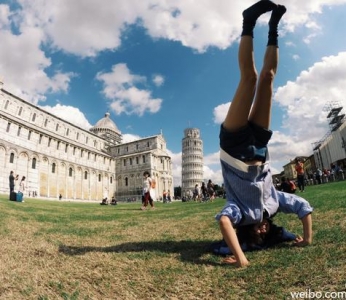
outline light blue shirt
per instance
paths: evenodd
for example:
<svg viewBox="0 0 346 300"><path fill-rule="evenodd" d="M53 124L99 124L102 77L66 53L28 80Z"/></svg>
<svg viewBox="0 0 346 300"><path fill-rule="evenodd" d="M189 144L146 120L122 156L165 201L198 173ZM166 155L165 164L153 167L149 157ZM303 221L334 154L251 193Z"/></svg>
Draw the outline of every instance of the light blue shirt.
<svg viewBox="0 0 346 300"><path fill-rule="evenodd" d="M267 211L269 217L274 215L280 211L286 213L296 213L300 219L314 210L306 200L294 194L290 194L282 192L276 190L272 182L272 175L269 163L269 158L264 164L257 166L250 166L239 160L231 156L221 149L220 156L227 202L224 208L216 217L218 221L222 215L228 216L234 225L244 225L257 223L262 221L264 211Z"/></svg>

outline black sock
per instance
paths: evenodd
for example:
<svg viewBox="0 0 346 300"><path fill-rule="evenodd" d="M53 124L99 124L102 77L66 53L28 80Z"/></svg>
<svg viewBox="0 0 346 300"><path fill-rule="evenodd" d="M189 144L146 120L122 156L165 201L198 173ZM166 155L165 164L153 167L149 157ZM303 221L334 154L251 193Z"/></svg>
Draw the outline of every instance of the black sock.
<svg viewBox="0 0 346 300"><path fill-rule="evenodd" d="M286 11L286 10L285 6L281 5L278 5L277 8L273 9L269 24L268 42L267 46L271 45L276 46L278 46L278 25L282 16L283 16Z"/></svg>
<svg viewBox="0 0 346 300"><path fill-rule="evenodd" d="M253 37L253 30L255 26L258 17L267 12L272 10L278 6L271 1L269 0L261 0L256 3L245 10L243 12L243 30L241 35L248 35Z"/></svg>

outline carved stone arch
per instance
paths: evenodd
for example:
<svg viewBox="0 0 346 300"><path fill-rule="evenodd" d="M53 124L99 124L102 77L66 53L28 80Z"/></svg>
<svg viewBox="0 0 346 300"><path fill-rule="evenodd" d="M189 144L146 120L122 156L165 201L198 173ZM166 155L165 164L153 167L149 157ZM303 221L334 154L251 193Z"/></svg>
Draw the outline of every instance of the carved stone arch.
<svg viewBox="0 0 346 300"><path fill-rule="evenodd" d="M26 151L21 151L18 156L20 159L24 159L28 160L29 158L28 152Z"/></svg>
<svg viewBox="0 0 346 300"><path fill-rule="evenodd" d="M87 180L90 179L90 172L89 168L83 168L82 171L83 176L83 180Z"/></svg>
<svg viewBox="0 0 346 300"><path fill-rule="evenodd" d="M0 144L0 166L4 166L6 165L5 160L7 159L6 156L6 147L4 145Z"/></svg>
<svg viewBox="0 0 346 300"><path fill-rule="evenodd" d="M19 154L18 149L11 146L9 148L8 146L8 151L6 152L10 153L14 153L15 157L18 157Z"/></svg>
<svg viewBox="0 0 346 300"><path fill-rule="evenodd" d="M31 153L30 159L33 160L31 159L36 158L36 161L39 162L40 161L40 157L38 153L34 152L35 153Z"/></svg>
<svg viewBox="0 0 346 300"><path fill-rule="evenodd" d="M69 136L72 136L70 137L75 138L76 134L76 129L74 127L70 127Z"/></svg>
<svg viewBox="0 0 346 300"><path fill-rule="evenodd" d="M53 131L55 132L55 128L57 127L55 127L57 123L57 120L55 118L51 117L50 116L48 124L48 128L49 128ZM52 140L54 139L53 137Z"/></svg>
<svg viewBox="0 0 346 300"><path fill-rule="evenodd" d="M74 165L70 164L68 166L68 170L72 169L73 174L74 173L76 169Z"/></svg>
<svg viewBox="0 0 346 300"><path fill-rule="evenodd" d="M53 164L55 164L54 174L57 174L59 170L59 164L57 160L56 159L52 159L51 164L51 173L53 173Z"/></svg>
<svg viewBox="0 0 346 300"><path fill-rule="evenodd" d="M43 113L38 113L36 117L36 120L37 124L43 127L44 125L45 119L46 119Z"/></svg>
<svg viewBox="0 0 346 300"><path fill-rule="evenodd" d="M7 151L6 147L7 146L2 143L0 143L0 147L2 150L2 151L6 152Z"/></svg>
<svg viewBox="0 0 346 300"><path fill-rule="evenodd" d="M6 100L5 97L0 97L0 107L5 107Z"/></svg>
<svg viewBox="0 0 346 300"><path fill-rule="evenodd" d="M44 163L48 163L49 165L49 158L47 156L43 156L42 161Z"/></svg>
<svg viewBox="0 0 346 300"><path fill-rule="evenodd" d="M66 132L66 129L67 127L65 123L60 123L59 128L61 129L58 131L62 132L63 136Z"/></svg>
<svg viewBox="0 0 346 300"><path fill-rule="evenodd" d="M31 121L31 118L33 109L29 106L25 106L26 113L28 118L28 121Z"/></svg>
<svg viewBox="0 0 346 300"><path fill-rule="evenodd" d="M41 161L40 164L39 172L40 188L40 195L44 197L48 197L49 195L49 171L50 173L49 164L49 159L47 156L43 156Z"/></svg>

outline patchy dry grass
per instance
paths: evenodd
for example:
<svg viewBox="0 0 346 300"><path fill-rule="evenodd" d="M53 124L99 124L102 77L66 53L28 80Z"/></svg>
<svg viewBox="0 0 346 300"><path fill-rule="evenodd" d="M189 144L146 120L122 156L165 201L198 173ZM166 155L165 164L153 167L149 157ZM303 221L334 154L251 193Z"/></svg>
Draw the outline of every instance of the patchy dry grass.
<svg viewBox="0 0 346 300"><path fill-rule="evenodd" d="M224 204L224 200L219 199L212 203L189 203L157 204L157 209L152 211L139 211L140 204L121 204L115 207L89 203L77 203L28 199L23 204L7 201L7 196L0 197L0 299L185 299L292 299L291 292L345 292L346 228L346 181L325 185L309 187L304 195L316 209L313 215L314 225L314 244L305 248L296 248L285 245L265 251L249 253L251 267L239 269L220 264L221 259L206 251L211 243L221 238L214 216ZM301 233L301 223L294 215L277 215L276 222L294 232Z"/></svg>

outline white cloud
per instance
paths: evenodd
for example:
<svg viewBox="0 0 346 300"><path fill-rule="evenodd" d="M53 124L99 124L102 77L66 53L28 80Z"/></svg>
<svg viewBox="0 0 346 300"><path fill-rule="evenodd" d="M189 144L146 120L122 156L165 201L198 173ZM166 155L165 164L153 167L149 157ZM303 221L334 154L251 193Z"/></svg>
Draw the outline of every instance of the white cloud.
<svg viewBox="0 0 346 300"><path fill-rule="evenodd" d="M275 101L284 109L285 113L282 126L286 133L275 132L269 146L271 150L271 156L274 162L283 161L286 163L291 159L298 155L311 155L314 143L320 141L329 131L327 116L327 112L331 106L340 104L345 107L346 103L345 99L346 89L345 81L346 75L346 52L342 52L335 56L325 57L311 67L306 71L301 72L294 82L290 81L284 86L278 88L274 96Z"/></svg>
<svg viewBox="0 0 346 300"><path fill-rule="evenodd" d="M45 69L51 65L51 61L40 48L40 44L42 39L42 32L37 29L31 28L19 35L13 35L7 30L0 31L0 38L1 42L0 53L0 71L4 77L4 82L7 89L17 96L21 97L35 104L46 99L45 94L51 92L66 92L71 78L75 74L69 73L56 72L51 78L46 74Z"/></svg>
<svg viewBox="0 0 346 300"><path fill-rule="evenodd" d="M8 6L6 5L0 5L0 29L8 29L8 27L10 23L9 17L10 15L10 10Z"/></svg>
<svg viewBox="0 0 346 300"><path fill-rule="evenodd" d="M157 75L159 74L153 76L153 81L156 86L158 86L158 87L163 85L165 80L165 78L161 75Z"/></svg>
<svg viewBox="0 0 346 300"><path fill-rule="evenodd" d="M216 1L206 0L199 2L197 6L195 1L175 0L158 0L154 3L150 0L139 1L135 0L103 0L101 4L92 0L78 1L60 0L52 3L42 0L19 0L23 8L19 23L22 31L33 27L42 28L44 35L44 41L49 41L53 47L83 57L97 55L99 51L110 50L116 50L121 44L122 33L128 25L139 24L145 28L148 34L154 38L162 38L180 42L184 46L190 47L200 52L204 51L211 46L225 49L238 39L242 21L242 10L254 3L249 0L238 2L223 0ZM314 30L319 27L314 22L313 16L321 13L324 7L344 4L346 0L309 0L302 3L298 0L294 0L285 4L288 9L283 24L286 30L292 31L298 26L306 25L309 29ZM263 24L267 22L267 15L258 21Z"/></svg>
<svg viewBox="0 0 346 300"><path fill-rule="evenodd" d="M103 0L101 4L93 0L77 1L61 0L57 1L33 0L17 0L19 7L11 12L8 5L0 5L0 38L1 42L0 57L0 71L5 77L6 88L20 97L24 97L35 104L45 100L45 94L49 92L64 92L68 90L73 73L56 72L57 76L46 71L52 64L49 52L42 49L58 50L81 57L95 57L105 50L116 51L121 45L121 40L130 25L142 26L152 38L160 38L176 41L199 52L203 52L210 47L225 49L238 40L242 22L241 10L254 3L249 0L240 2L224 0L205 0L200 2L180 0L141 0ZM293 32L297 26L306 28L305 42L310 43L312 38L321 30L314 17L324 9L339 5L345 4L346 0L309 0L302 2L298 0L285 3L288 9L280 30ZM136 88L123 90L121 97L126 101L114 103L113 107L116 112L143 114L145 110L157 113L162 99L152 99L150 92ZM130 101L137 102L139 98L148 102L142 107ZM259 18L259 24L266 24L269 15ZM163 83L162 78L156 77L155 84L159 85ZM126 104L137 107L133 111Z"/></svg>
<svg viewBox="0 0 346 300"><path fill-rule="evenodd" d="M141 137L137 135L129 134L122 134L122 141L123 143L127 143L135 141L141 139Z"/></svg>
<svg viewBox="0 0 346 300"><path fill-rule="evenodd" d="M204 181L207 182L210 178L214 184L217 184L221 186L223 183L223 179L222 172L220 168L215 170L211 169L209 166L205 165L203 169L204 176Z"/></svg>
<svg viewBox="0 0 346 300"><path fill-rule="evenodd" d="M283 132L275 131L269 144L270 154L273 165L278 172L282 171L282 166L298 155L302 155L307 156L312 154L313 144L323 138L329 130L327 116L327 111L333 103L340 104L345 107L346 103L345 95L346 91L345 79L346 77L346 52L342 52L337 55L323 58L307 70L301 72L294 82L289 80L285 85L278 88L274 95L274 100L282 107L285 112L282 125ZM218 105L214 110L214 123L221 123L224 119L226 115L229 103Z"/></svg>
<svg viewBox="0 0 346 300"><path fill-rule="evenodd" d="M214 108L213 114L214 116L214 121L216 124L220 124L224 121L226 116L231 102L229 102L227 103L221 104Z"/></svg>
<svg viewBox="0 0 346 300"><path fill-rule="evenodd" d="M325 112L326 105L330 102L339 102L345 105L345 99L346 87L345 83L346 71L346 52L342 52L335 56L325 57L319 62L316 63L306 71L301 72L301 73L294 82L290 81L284 86L278 88L274 96L275 100L286 112L284 123L291 135L300 137L301 139L310 140L323 136L327 129L326 110Z"/></svg>
<svg viewBox="0 0 346 300"><path fill-rule="evenodd" d="M53 107L49 106L40 106L41 108L58 117L69 122L86 130L89 130L92 126L85 117L84 115L78 108L70 106L60 105L62 104L57 104L57 105Z"/></svg>
<svg viewBox="0 0 346 300"><path fill-rule="evenodd" d="M205 156L204 157L204 164L209 166L216 165L220 165L220 155L219 150L218 152L209 154Z"/></svg>
<svg viewBox="0 0 346 300"><path fill-rule="evenodd" d="M129 115L134 114L141 116L146 112L155 113L159 111L161 107L162 99L152 97L149 90L140 89L134 85L139 84L146 83L146 78L142 76L133 75L125 64L117 64L112 67L112 71L108 73L99 72L96 77L99 81L103 82L104 87L102 92L107 99L111 100L110 106L117 115L124 113Z"/></svg>
<svg viewBox="0 0 346 300"><path fill-rule="evenodd" d="M61 0L52 2L48 2L43 0L20 0L23 10L21 15L22 19L20 24L22 31L29 27L35 27L42 28L45 34L45 41L49 41L52 47L84 57L97 55L99 51L108 50L113 50L119 47L121 43L121 34L126 24L131 24L135 23L138 16L138 8L139 4L135 5L132 1L115 1L105 0L101 3L93 0L75 1Z"/></svg>
<svg viewBox="0 0 346 300"><path fill-rule="evenodd" d="M136 24L143 27L149 36L178 42L201 53L210 47L225 49L238 40L242 22L241 13L244 8L251 5L254 1L204 0L200 2L180 0L158 0L154 3L150 0L103 0L102 3L92 0L76 1L60 0L56 1L34 0L18 0L19 8L11 12L8 5L0 5L0 75L4 76L5 88L14 94L36 104L45 100L47 93L68 92L71 80L77 74L62 71L48 72L52 65L52 60L48 51L60 51L82 57L95 57L105 50L116 51L121 45L121 40L129 25ZM285 157L295 156L297 152L302 153L309 150L312 142L320 139L328 128L323 109L325 102L335 100L343 102L345 93L345 54L341 52L338 56L325 58L300 74L298 78L279 88L275 94L275 99L286 112L282 126L286 133L275 133L270 145L274 163ZM153 97L147 86L147 78L131 73L125 64L118 64L109 72L99 72L96 78L104 83L104 96L111 101L111 106L117 114L121 113L142 115L147 112L154 113L160 110L162 100ZM297 27L302 27L306 30L304 41L308 43L324 28L314 19L324 8L345 4L346 0L293 0L284 4L288 9L280 30L293 32ZM214 121L219 124L224 120L229 104L225 103L214 108ZM219 172L211 169L215 164L214 154L205 158L206 172L209 176L219 176ZM82 114L78 109L66 106L64 114L60 116L70 121L75 121L76 112ZM174 176L181 179L181 154L174 154ZM157 86L164 84L165 78L161 75L154 75L152 82ZM89 122L80 115L80 126L90 126ZM259 24L266 24L268 15L259 20ZM52 108L55 115L59 109L58 105ZM294 60L299 59L299 55L295 53Z"/></svg>
<svg viewBox="0 0 346 300"><path fill-rule="evenodd" d="M172 166L172 171L174 186L181 186L181 174L182 170L181 166L182 160L182 154L181 152L177 153L175 153L167 149L167 151L171 158Z"/></svg>

